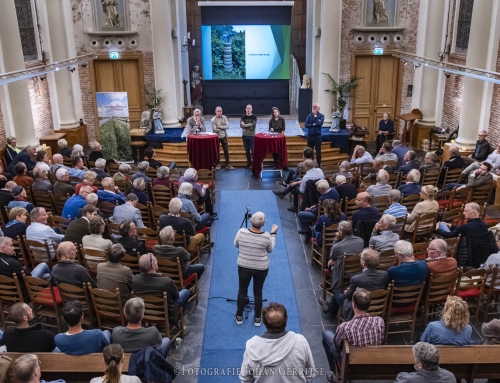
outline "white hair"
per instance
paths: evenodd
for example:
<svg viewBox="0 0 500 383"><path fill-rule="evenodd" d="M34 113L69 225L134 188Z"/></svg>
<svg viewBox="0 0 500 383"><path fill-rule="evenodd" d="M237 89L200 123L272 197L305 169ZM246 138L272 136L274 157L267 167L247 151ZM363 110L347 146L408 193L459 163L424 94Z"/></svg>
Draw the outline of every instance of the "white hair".
<svg viewBox="0 0 500 383"><path fill-rule="evenodd" d="M265 214L261 212L257 212L253 214L250 220L253 227L260 228L264 225L265 221Z"/></svg>
<svg viewBox="0 0 500 383"><path fill-rule="evenodd" d="M420 172L418 170L414 169L412 169L408 174L414 183L419 183L420 179Z"/></svg>
<svg viewBox="0 0 500 383"><path fill-rule="evenodd" d="M66 148L68 145L68 143L66 139L59 139L57 142L58 146L61 148Z"/></svg>
<svg viewBox="0 0 500 383"><path fill-rule="evenodd" d="M105 167L106 165L106 160L104 158L100 158L95 161L95 167L100 169Z"/></svg>
<svg viewBox="0 0 500 383"><path fill-rule="evenodd" d="M90 143L90 147L92 151L95 151L99 144L97 141L93 141Z"/></svg>
<svg viewBox="0 0 500 383"><path fill-rule="evenodd" d="M387 184L388 180L389 180L389 176L388 172L382 169L380 170L379 171L377 175L378 177L378 182L380 182L382 184Z"/></svg>
<svg viewBox="0 0 500 383"><path fill-rule="evenodd" d="M340 185L346 182L346 177L343 175L337 175L335 180L338 185Z"/></svg>
<svg viewBox="0 0 500 383"><path fill-rule="evenodd" d="M62 167L56 171L56 177L59 181L60 180L67 174L69 174L68 170Z"/></svg>
<svg viewBox="0 0 500 383"><path fill-rule="evenodd" d="M189 168L185 170L184 175L184 179L188 181L195 181L197 173L196 169L192 168Z"/></svg>
<svg viewBox="0 0 500 383"><path fill-rule="evenodd" d="M149 162L145 161L140 161L142 162L139 162L137 166L138 170L138 171L145 172L149 166Z"/></svg>
<svg viewBox="0 0 500 383"><path fill-rule="evenodd" d="M179 187L178 194L189 195L191 195L193 188L193 186L188 182L183 182Z"/></svg>

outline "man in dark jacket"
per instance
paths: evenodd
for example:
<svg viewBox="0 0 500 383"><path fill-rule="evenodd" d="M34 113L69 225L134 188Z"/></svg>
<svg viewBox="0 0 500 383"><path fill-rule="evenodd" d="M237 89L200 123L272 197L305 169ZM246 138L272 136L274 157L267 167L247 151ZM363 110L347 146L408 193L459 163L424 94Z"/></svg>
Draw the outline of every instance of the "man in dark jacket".
<svg viewBox="0 0 500 383"><path fill-rule="evenodd" d="M337 186L335 188L337 191L339 195L341 200L346 201L348 201L356 198L358 192L356 187L354 184L346 183L346 178L343 176L339 176L336 178L336 182Z"/></svg>
<svg viewBox="0 0 500 383"><path fill-rule="evenodd" d="M320 103L315 103L312 107L312 112L306 118L305 124L304 126L307 130L307 146L313 149L315 149L316 153L317 166L319 167L321 164L321 143L322 145L321 131L324 121L324 115L320 113Z"/></svg>
<svg viewBox="0 0 500 383"><path fill-rule="evenodd" d="M127 254L134 255L138 252L142 255L147 253L147 249L144 243L137 238L137 228L134 222L130 220L128 220L121 223L119 227L121 238L116 241L120 244L125 248Z"/></svg>
<svg viewBox="0 0 500 383"><path fill-rule="evenodd" d="M64 237L64 241L68 241L79 245L82 244L82 238L86 235L90 235L89 224L92 219L97 216L98 210L95 206L91 205L85 205L82 210L82 217L78 219L71 221L68 226Z"/></svg>
<svg viewBox="0 0 500 383"><path fill-rule="evenodd" d="M96 173L96 178L98 181L102 181L105 177L110 177L110 175L104 170L106 165L106 161L104 158L100 158L95 161L95 167L90 170Z"/></svg>
<svg viewBox="0 0 500 383"><path fill-rule="evenodd" d="M5 222L7 222L8 218L6 213L5 208L10 202L14 200L14 198L12 194L12 190L17 184L13 181L8 181L7 183L6 181L4 188L0 189L0 210Z"/></svg>
<svg viewBox="0 0 500 383"><path fill-rule="evenodd" d="M58 282L66 283L81 287L83 283L89 282L93 289L97 287L95 280L91 277L85 267L79 264L74 262L77 254L77 250L74 244L71 242L65 241L67 242L61 242L58 246L57 251L60 261L52 268L52 277Z"/></svg>
<svg viewBox="0 0 500 383"><path fill-rule="evenodd" d="M458 146L452 145L449 149L450 156L449 160L444 162L442 169L442 175L444 175L444 171L446 167L448 170L452 170L458 168L463 168L465 165L464 159L460 155L460 150Z"/></svg>
<svg viewBox="0 0 500 383"><path fill-rule="evenodd" d="M401 166L398 170L399 173L400 171L403 175L407 175L411 170L416 169L418 170L420 166L420 162L416 159L416 152L411 150L404 155L404 165Z"/></svg>
<svg viewBox="0 0 500 383"><path fill-rule="evenodd" d="M36 145L28 145L27 147L16 155L8 166L9 173L13 175L16 174L15 169L15 165L20 162L24 163L29 171L34 169L36 165L36 162L31 160L31 155L34 155L36 152Z"/></svg>
<svg viewBox="0 0 500 383"><path fill-rule="evenodd" d="M487 135L486 131L483 130L478 132L478 139L476 143L475 150L474 154L470 155L464 159L466 164L469 165L475 161L481 162L486 160L491 151L491 147L489 143L486 139Z"/></svg>
<svg viewBox="0 0 500 383"><path fill-rule="evenodd" d="M149 167L156 169L157 169L162 166L162 163L156 160L156 153L154 149L155 148L149 147L145 149L144 154L144 161L146 161L149 163Z"/></svg>

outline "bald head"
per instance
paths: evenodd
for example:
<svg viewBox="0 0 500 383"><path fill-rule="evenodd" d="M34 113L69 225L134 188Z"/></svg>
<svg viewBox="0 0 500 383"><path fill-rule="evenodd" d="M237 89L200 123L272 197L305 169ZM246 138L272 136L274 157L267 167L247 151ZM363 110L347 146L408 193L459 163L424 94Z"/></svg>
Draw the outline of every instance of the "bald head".
<svg viewBox="0 0 500 383"><path fill-rule="evenodd" d="M304 167L306 170L306 171L314 168L314 164L313 160L309 159L308 159L304 161Z"/></svg>
<svg viewBox="0 0 500 383"><path fill-rule="evenodd" d="M69 241L64 241L59 244L57 248L57 253L60 259L64 261L72 260L76 258L76 249L75 244Z"/></svg>
<svg viewBox="0 0 500 383"><path fill-rule="evenodd" d="M56 164L63 164L63 156L60 154L58 153L53 155L53 163Z"/></svg>
<svg viewBox="0 0 500 383"><path fill-rule="evenodd" d="M356 199L356 204L358 208L363 208L370 207L372 198L370 194L366 192L360 192L362 193L358 193Z"/></svg>
<svg viewBox="0 0 500 383"><path fill-rule="evenodd" d="M442 239L435 239L430 242L430 243L427 250L429 258L436 258L442 256L446 256L447 251L448 247L446 241Z"/></svg>

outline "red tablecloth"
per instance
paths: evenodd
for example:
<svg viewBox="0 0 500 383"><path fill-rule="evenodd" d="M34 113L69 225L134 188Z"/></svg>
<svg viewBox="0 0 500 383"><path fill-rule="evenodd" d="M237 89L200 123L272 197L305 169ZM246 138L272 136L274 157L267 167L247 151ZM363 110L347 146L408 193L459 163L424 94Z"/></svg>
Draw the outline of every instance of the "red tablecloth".
<svg viewBox="0 0 500 383"><path fill-rule="evenodd" d="M255 135L253 154L253 158L252 171L255 176L260 176L262 169L262 163L267 154L278 153L279 157L278 168L280 169L286 166L288 161L287 156L286 139L284 134L280 134L276 136L267 135L263 133L259 133Z"/></svg>
<svg viewBox="0 0 500 383"><path fill-rule="evenodd" d="M187 143L188 157L192 167L197 170L202 169L210 169L214 167L219 154L219 140L217 134L197 134L199 135L190 134L187 139Z"/></svg>

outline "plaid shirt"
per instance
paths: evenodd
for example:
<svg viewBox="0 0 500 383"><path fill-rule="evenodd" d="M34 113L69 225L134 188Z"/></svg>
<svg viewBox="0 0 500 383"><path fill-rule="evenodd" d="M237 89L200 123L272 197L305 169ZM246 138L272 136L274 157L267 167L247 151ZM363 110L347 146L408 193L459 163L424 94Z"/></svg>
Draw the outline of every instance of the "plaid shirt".
<svg viewBox="0 0 500 383"><path fill-rule="evenodd" d="M368 314L356 315L350 321L342 323L338 326L333 340L337 350L340 352L342 349L344 340L347 340L348 344L351 346L361 347L373 345L381 345L382 343L385 327L384 320L379 317L373 317Z"/></svg>

